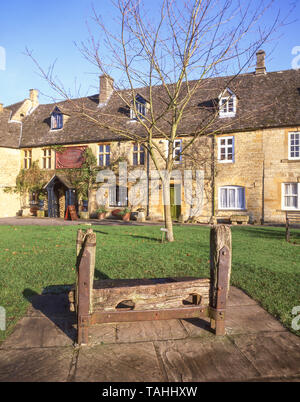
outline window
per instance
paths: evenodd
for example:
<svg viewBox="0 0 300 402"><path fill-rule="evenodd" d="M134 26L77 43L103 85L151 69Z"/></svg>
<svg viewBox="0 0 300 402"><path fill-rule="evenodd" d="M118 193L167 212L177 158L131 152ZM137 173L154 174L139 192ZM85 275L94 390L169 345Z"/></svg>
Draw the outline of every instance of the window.
<svg viewBox="0 0 300 402"><path fill-rule="evenodd" d="M241 210L245 209L245 191L244 187L236 186L224 186L219 189L219 209L228 209Z"/></svg>
<svg viewBox="0 0 300 402"><path fill-rule="evenodd" d="M236 112L236 97L231 90L227 88L219 97L219 116L222 117L231 117L235 116Z"/></svg>
<svg viewBox="0 0 300 402"><path fill-rule="evenodd" d="M109 206L113 207L117 206L120 207L124 207L128 206L128 191L127 187L121 186L113 186L109 188Z"/></svg>
<svg viewBox="0 0 300 402"><path fill-rule="evenodd" d="M174 162L181 162L182 160L182 154L181 156L182 148L182 140L180 139L181 140L176 140L174 141L173 150L173 156Z"/></svg>
<svg viewBox="0 0 300 402"><path fill-rule="evenodd" d="M134 102L132 102L132 106L130 112L130 118L133 120L137 120L137 115L138 115L139 118L144 118L146 115L146 102L144 98L138 95L137 97L136 95L135 104L136 112L135 111L134 106ZM136 113L137 112L137 114Z"/></svg>
<svg viewBox="0 0 300 402"><path fill-rule="evenodd" d="M222 138L218 138L218 162L225 163L230 163L234 162L234 137L220 137Z"/></svg>
<svg viewBox="0 0 300 402"><path fill-rule="evenodd" d="M25 150L24 153L24 169L29 169L31 167L32 163L32 150Z"/></svg>
<svg viewBox="0 0 300 402"><path fill-rule="evenodd" d="M283 183L282 186L282 209L287 210L299 210L300 208L299 196L300 190L300 183Z"/></svg>
<svg viewBox="0 0 300 402"><path fill-rule="evenodd" d="M34 206L38 204L38 193L36 192L30 192L29 195L29 202L30 206Z"/></svg>
<svg viewBox="0 0 300 402"><path fill-rule="evenodd" d="M102 144L104 145L99 145L98 164L100 166L109 166L110 162L110 145L108 144Z"/></svg>
<svg viewBox="0 0 300 402"><path fill-rule="evenodd" d="M289 133L289 159L300 159L300 133L298 132L292 132L294 133Z"/></svg>
<svg viewBox="0 0 300 402"><path fill-rule="evenodd" d="M144 165L145 163L145 150L143 146L138 144L134 144L133 147L133 165Z"/></svg>
<svg viewBox="0 0 300 402"><path fill-rule="evenodd" d="M62 129L63 127L63 116L61 112L60 112L58 108L57 107L53 113L52 112L51 119L51 130L55 130Z"/></svg>
<svg viewBox="0 0 300 402"><path fill-rule="evenodd" d="M44 149L43 152L43 169L51 169L51 149Z"/></svg>

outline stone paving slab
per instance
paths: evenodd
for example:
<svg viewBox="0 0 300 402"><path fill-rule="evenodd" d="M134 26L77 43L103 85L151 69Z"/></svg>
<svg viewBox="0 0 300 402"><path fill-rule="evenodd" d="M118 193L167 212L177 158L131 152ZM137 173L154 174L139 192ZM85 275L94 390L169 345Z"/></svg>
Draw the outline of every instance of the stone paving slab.
<svg viewBox="0 0 300 402"><path fill-rule="evenodd" d="M257 334L239 336L233 337L233 342L263 377L277 377L297 375L300 376L300 338L287 331L285 332Z"/></svg>
<svg viewBox="0 0 300 402"><path fill-rule="evenodd" d="M286 331L286 329L282 326L280 322L273 317L258 305L247 305L240 307L234 306L226 308L226 332L228 335L256 333L270 331Z"/></svg>
<svg viewBox="0 0 300 402"><path fill-rule="evenodd" d="M117 341L117 324L115 323L107 323L103 324L95 325L89 328L89 344L92 346L104 344L109 344L116 343Z"/></svg>
<svg viewBox="0 0 300 402"><path fill-rule="evenodd" d="M186 338L188 334L184 327L179 320L174 319L170 320L152 321L147 321L124 323L119 323L117 326L117 342L122 343L127 343L153 341L158 340L179 339Z"/></svg>
<svg viewBox="0 0 300 402"><path fill-rule="evenodd" d="M130 344L100 345L93 347L84 347L80 350L73 381L80 382L86 381L91 382L158 382L165 381L158 362L156 352L153 343L149 342L142 343Z"/></svg>
<svg viewBox="0 0 300 402"><path fill-rule="evenodd" d="M91 326L90 331L90 345L79 348L74 346L76 339L76 315L70 312L66 293L28 296L32 304L11 335L0 347L0 381L93 381L110 382L213 381L300 381L300 338L286 330L282 325L243 292L231 286L229 297L226 325L227 337L216 337L209 328L209 319L174 320L130 323L113 323Z"/></svg>
<svg viewBox="0 0 300 402"><path fill-rule="evenodd" d="M76 329L73 323L63 318L55 319L54 321L45 317L23 317L18 323L10 337L1 345L1 349L7 349L14 348L12 349L59 347L73 345L76 338Z"/></svg>
<svg viewBox="0 0 300 402"><path fill-rule="evenodd" d="M237 347L226 337L213 339L197 338L191 338L183 340L160 342L156 343L160 356L165 368L168 377L168 381L177 382L229 381L243 381L249 378L259 377L259 373L247 358L241 354Z"/></svg>
<svg viewBox="0 0 300 402"><path fill-rule="evenodd" d="M257 305L258 303L247 295L244 291L235 287L231 286L230 291L228 295L227 303L226 303L228 307L235 306L241 307L242 306Z"/></svg>
<svg viewBox="0 0 300 402"><path fill-rule="evenodd" d="M14 349L0 350L0 382L43 382L47 381L58 382L66 382L68 379L70 367L74 351L73 347L66 347L62 348L44 348Z"/></svg>
<svg viewBox="0 0 300 402"><path fill-rule="evenodd" d="M182 324L187 332L189 337L215 337L210 327L210 319L208 318L202 318L200 319L196 318L192 318L190 319L183 319L181 320Z"/></svg>

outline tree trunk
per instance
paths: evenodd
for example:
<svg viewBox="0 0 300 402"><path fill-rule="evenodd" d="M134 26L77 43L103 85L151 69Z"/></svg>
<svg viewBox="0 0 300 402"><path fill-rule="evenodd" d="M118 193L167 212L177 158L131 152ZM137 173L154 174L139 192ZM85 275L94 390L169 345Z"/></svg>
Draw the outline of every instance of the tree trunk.
<svg viewBox="0 0 300 402"><path fill-rule="evenodd" d="M173 230L173 225L171 213L170 196L170 185L168 181L167 180L167 184L163 183L163 195L164 209L164 213L165 227L168 231L166 235L166 238L168 242L172 242L174 241Z"/></svg>

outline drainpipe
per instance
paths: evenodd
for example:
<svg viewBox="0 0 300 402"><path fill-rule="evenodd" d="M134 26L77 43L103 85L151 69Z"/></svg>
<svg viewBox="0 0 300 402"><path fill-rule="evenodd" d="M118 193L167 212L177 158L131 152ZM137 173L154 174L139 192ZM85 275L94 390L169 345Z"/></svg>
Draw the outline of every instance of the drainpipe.
<svg viewBox="0 0 300 402"><path fill-rule="evenodd" d="M147 205L146 216L149 217L149 208L150 192L150 188L149 171L149 160L150 158L149 151L147 151Z"/></svg>
<svg viewBox="0 0 300 402"><path fill-rule="evenodd" d="M264 225L264 204L265 182L265 163L263 159L262 172L262 212L261 221L261 225Z"/></svg>
<svg viewBox="0 0 300 402"><path fill-rule="evenodd" d="M212 216L215 216L215 133L212 138L212 166L211 170L212 180Z"/></svg>

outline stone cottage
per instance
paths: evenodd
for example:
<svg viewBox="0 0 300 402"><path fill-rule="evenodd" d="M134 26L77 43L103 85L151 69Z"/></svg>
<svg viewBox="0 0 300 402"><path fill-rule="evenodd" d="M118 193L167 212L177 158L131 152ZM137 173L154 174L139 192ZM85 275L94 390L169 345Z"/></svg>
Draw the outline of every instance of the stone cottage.
<svg viewBox="0 0 300 402"><path fill-rule="evenodd" d="M203 223L209 222L213 215L221 221L237 214L248 216L251 222L260 223L266 222L283 223L286 210L300 210L300 70L266 72L264 51L258 51L255 71L237 76L210 78L204 80L195 92L178 130L178 136L172 145L175 169L183 174L187 170L202 172L203 184L203 195L200 208L193 210L188 202L183 181L172 178L170 186L173 220L194 218ZM137 121L134 111L121 100L130 97L130 91L120 92L114 89L113 80L107 76L100 76L100 94L53 104L39 104L37 90L30 90L29 98L4 108L0 103L0 217L14 216L21 211L25 214L33 213L32 206L37 203L37 193L20 194L9 190L15 187L20 171L30 169L35 161L45 175L46 209L50 217L63 217L67 206L75 204L80 209L82 204L75 185L65 172L71 169L80 169L84 159L84 152L88 147L96 158L99 170L114 169L119 161L127 162L129 172L135 168L143 171L147 190L145 199L133 207L133 211L143 206L148 219L162 219L164 214L162 202L161 185L158 183L156 200L152 197L151 172L155 170L153 162L140 141L134 141L134 136L140 140L144 134L142 125ZM108 192L106 205L109 210L127 206L131 207L128 192L133 184L125 183ZM149 112L149 88L137 88L135 101L139 115L144 116ZM153 106L157 113L164 107L166 94L164 86L152 87ZM156 130L154 140L162 153L170 152L169 143ZM119 133L109 131L109 123L116 124L131 131L133 136L130 140ZM88 210L92 216L97 207L96 184L89 194ZM199 131L200 126L201 132L191 146L184 151L185 146ZM160 123L163 130L168 122L166 118ZM102 124L96 123L100 115ZM163 163L158 154L158 163Z"/></svg>

